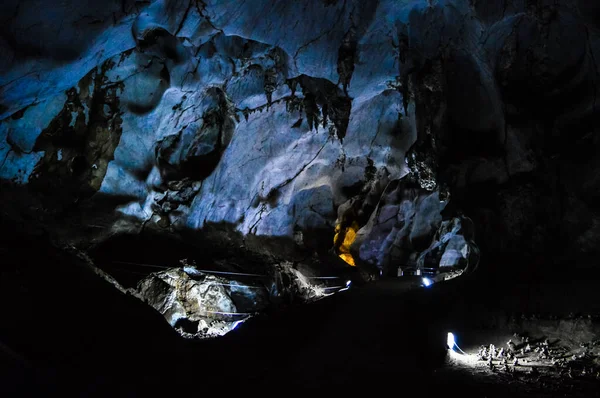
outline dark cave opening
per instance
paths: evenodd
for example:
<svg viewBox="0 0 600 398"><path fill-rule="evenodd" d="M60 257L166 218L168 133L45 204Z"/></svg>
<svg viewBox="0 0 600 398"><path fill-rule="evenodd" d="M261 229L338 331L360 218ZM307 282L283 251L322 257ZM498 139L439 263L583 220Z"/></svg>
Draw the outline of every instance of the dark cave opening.
<svg viewBox="0 0 600 398"><path fill-rule="evenodd" d="M195 333L198 329L199 322L197 321L191 321L188 319L181 318L175 323L174 328L178 329L178 328L183 330L184 332L189 333Z"/></svg>

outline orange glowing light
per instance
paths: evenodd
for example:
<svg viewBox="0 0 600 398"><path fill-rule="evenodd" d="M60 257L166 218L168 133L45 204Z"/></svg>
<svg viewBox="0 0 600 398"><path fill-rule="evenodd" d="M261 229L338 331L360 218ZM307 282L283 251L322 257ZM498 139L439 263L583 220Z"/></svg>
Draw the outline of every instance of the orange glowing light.
<svg viewBox="0 0 600 398"><path fill-rule="evenodd" d="M340 225L338 224L335 229L334 244L335 246L340 238L340 233L344 233L343 238L343 242L339 245L337 249L339 257L347 263L352 266L356 265L355 261L353 257L350 253L350 247L356 238L357 232L359 230L359 226L357 222L353 222L352 224L343 231Z"/></svg>

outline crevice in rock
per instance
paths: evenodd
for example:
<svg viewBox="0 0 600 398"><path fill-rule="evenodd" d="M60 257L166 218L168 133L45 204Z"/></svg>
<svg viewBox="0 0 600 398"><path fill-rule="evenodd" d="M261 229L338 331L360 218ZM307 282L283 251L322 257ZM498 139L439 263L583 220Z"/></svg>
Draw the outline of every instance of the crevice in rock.
<svg viewBox="0 0 600 398"><path fill-rule="evenodd" d="M338 51L337 72L345 94L348 95L348 88L354 71L357 54L358 41L356 29L351 17L351 28L345 33Z"/></svg>
<svg viewBox="0 0 600 398"><path fill-rule="evenodd" d="M13 151L12 145L6 153L3 159L2 158L2 163L0 165L0 169L1 171L6 162L9 157L9 156Z"/></svg>
<svg viewBox="0 0 600 398"><path fill-rule="evenodd" d="M278 191L289 184L295 179L308 167L317 159L327 144L327 141L320 148L315 155L309 162L305 164L291 177L287 179L271 189L267 197L271 197L273 195Z"/></svg>
<svg viewBox="0 0 600 398"><path fill-rule="evenodd" d="M35 75L33 74L38 74L38 79L39 77L39 72L35 70L34 71L28 72L7 82L1 85L0 86L0 90L4 90L4 89L12 84L17 82L22 79L28 76Z"/></svg>
<svg viewBox="0 0 600 398"><path fill-rule="evenodd" d="M379 118L377 120L377 128L375 133L371 141L369 146L370 148L369 154L366 156L370 156L373 150L373 146L376 140L379 135L381 128L381 121L385 112L385 108L384 107L381 111ZM399 113L399 119L401 115Z"/></svg>
<svg viewBox="0 0 600 398"><path fill-rule="evenodd" d="M249 231L250 234L256 234L258 226L258 225L262 220L263 213L266 211L266 205L267 204L263 203L259 206L261 206L257 215L257 220L250 226Z"/></svg>
<svg viewBox="0 0 600 398"><path fill-rule="evenodd" d="M344 0L340 11L336 19L332 25L331 28L324 31L320 34L306 43L300 46L296 51L293 57L297 69L297 58L300 52L304 50L317 41L333 32L342 19L345 13L347 4L347 0Z"/></svg>
<svg viewBox="0 0 600 398"><path fill-rule="evenodd" d="M206 20L213 29L222 34L224 34L224 32L222 29L215 26L211 19L206 13L206 4L201 0L194 0L198 14Z"/></svg>
<svg viewBox="0 0 600 398"><path fill-rule="evenodd" d="M193 5L194 1L195 0L190 0L187 7L177 28L174 34L174 36L177 36L183 27L183 26L186 21L190 11Z"/></svg>

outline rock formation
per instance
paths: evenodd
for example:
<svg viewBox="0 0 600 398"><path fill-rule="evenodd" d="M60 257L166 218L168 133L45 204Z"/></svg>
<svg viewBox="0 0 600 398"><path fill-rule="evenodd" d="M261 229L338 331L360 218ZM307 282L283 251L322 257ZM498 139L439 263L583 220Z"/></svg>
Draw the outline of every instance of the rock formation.
<svg viewBox="0 0 600 398"><path fill-rule="evenodd" d="M284 259L303 253L322 255L334 252L353 265L394 275L400 267L474 269L481 255L492 258L490 269L504 258L516 258L515 265L531 262L560 267L568 260L585 265L600 249L598 133L598 61L600 57L599 6L584 0L505 0L493 2L470 0L410 0L268 1L176 0L88 2L14 2L3 2L0 47L6 56L0 61L0 175L4 200L15 213L60 230L60 238L85 248L118 234L151 229L162 235L208 231L217 226L246 249ZM172 281L169 272L155 278ZM188 289L200 288L186 278ZM81 226L100 225L92 232Z"/></svg>

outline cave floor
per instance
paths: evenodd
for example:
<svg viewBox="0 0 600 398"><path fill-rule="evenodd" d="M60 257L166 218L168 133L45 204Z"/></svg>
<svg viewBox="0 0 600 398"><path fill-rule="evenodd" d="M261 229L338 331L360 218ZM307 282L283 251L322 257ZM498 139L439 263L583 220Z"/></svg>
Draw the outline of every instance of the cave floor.
<svg viewBox="0 0 600 398"><path fill-rule="evenodd" d="M595 375L583 376L578 361L571 375L540 363L540 374L529 374L531 366L518 366L516 372L506 372L499 364L496 371L487 370L485 363L462 361L446 349L446 336L449 331L456 333L460 347L470 354L476 353L479 346L492 343L499 347L512 337L513 329L527 330L538 339L559 328L564 335L557 335L570 354L581 355L576 342L593 344L598 335L597 320L563 319L511 321L508 312L515 312L497 295L481 295L488 287L462 277L424 289L408 279L383 280L360 286L310 304L294 306L278 313L252 318L221 339L196 341L184 340L166 323L161 315L132 296L120 292L84 265L72 252L56 249L42 236L24 236L14 233L3 234L2 266L0 270L0 300L3 304L3 319L0 323L0 396L133 396L203 392L231 395L242 393L301 395L307 393L323 395L389 394L392 390L411 396L435 396L442 394L483 397L528 396L600 396ZM588 374L592 366L598 369L598 348L589 352ZM509 291L514 303L519 302L516 291Z"/></svg>
<svg viewBox="0 0 600 398"><path fill-rule="evenodd" d="M70 313L68 322L40 323L36 333L41 338L29 341L28 352L49 351L53 359L36 359L3 344L2 354L3 364L11 367L12 377L3 381L2 388L10 388L7 396L44 395L54 391L64 395L95 396L131 396L198 391L227 393L266 393L274 391L295 395L307 393L343 395L361 393L413 392L409 396L433 396L441 393L483 397L502 396L599 396L596 381L579 377L573 378L546 371L545 363L537 363L542 372L533 376L525 365L506 373L499 364L496 371L489 370L485 362L464 361L445 348L446 332L469 328L446 317L447 308L436 302L436 294L443 294L444 286L439 286L438 291L415 287L414 281L389 280L358 287L314 303L293 308L279 314L252 319L225 337L209 341L185 341L163 329L148 329L157 319L141 316L138 323L145 326L134 333L125 330L119 342L119 325L103 325L93 330L94 313ZM510 336L507 330L489 328L481 333L479 344L495 343L499 346ZM466 331L470 341L463 348L470 353L476 352L473 329ZM55 347L38 345L52 343L53 336L60 336ZM40 314L38 321L44 322L46 315ZM90 349L90 338L96 346Z"/></svg>
<svg viewBox="0 0 600 398"><path fill-rule="evenodd" d="M516 354L521 358L518 366L502 366L499 359L495 359L492 371L487 362L474 359L480 345L506 346L508 339L519 340L511 334L511 326L500 324L497 319L484 327L475 327L457 314L448 315L448 308L438 301L437 294L443 295L447 286L440 285L435 292L420 287L410 280L394 279L380 281L301 308L294 314L285 314L283 321L273 325L259 321L226 337L233 340L256 339L255 348L274 343L273 352L286 352L283 359L261 361L262 370L253 375L251 384L260 390L270 385L276 385L296 391L327 391L340 393L402 391L412 391L421 396L431 396L449 392L462 395L486 397L497 396L600 396L597 373L581 375L583 360L572 361L573 373L566 374L567 366L553 367L550 359L539 359L537 353ZM445 350L447 331L459 332L464 331L466 356ZM552 338L551 348L563 347L565 357L581 353L580 348ZM531 347L541 346L546 336L539 332L544 329L533 327ZM600 346L593 352L597 372ZM538 326L545 321L532 322Z"/></svg>

